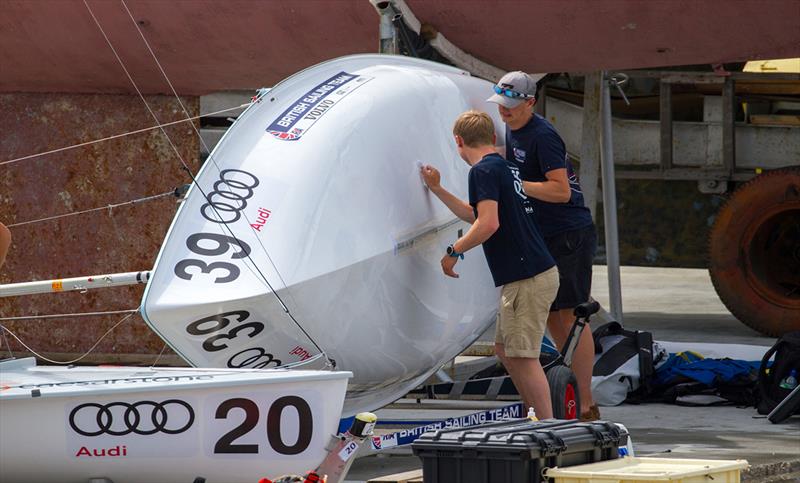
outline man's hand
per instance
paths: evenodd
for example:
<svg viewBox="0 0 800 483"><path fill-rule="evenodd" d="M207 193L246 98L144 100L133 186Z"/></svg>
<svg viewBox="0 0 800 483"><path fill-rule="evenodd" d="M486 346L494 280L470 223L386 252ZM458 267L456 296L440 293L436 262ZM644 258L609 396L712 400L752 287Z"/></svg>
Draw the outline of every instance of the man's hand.
<svg viewBox="0 0 800 483"><path fill-rule="evenodd" d="M458 257L454 257L449 255L450 254L445 254L441 261L442 268L445 275L455 278L459 278L459 275L452 270L458 261Z"/></svg>
<svg viewBox="0 0 800 483"><path fill-rule="evenodd" d="M433 190L440 187L440 175L439 171L435 168L429 165L423 165L420 169L423 180L429 189Z"/></svg>

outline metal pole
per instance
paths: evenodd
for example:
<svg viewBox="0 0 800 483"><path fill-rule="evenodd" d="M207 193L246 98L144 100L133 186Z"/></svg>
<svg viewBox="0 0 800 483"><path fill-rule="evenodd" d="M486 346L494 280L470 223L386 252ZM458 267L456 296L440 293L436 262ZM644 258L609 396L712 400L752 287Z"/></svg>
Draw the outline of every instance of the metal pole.
<svg viewBox="0 0 800 483"><path fill-rule="evenodd" d="M580 182L584 197L584 203L591 212L593 221L597 222L598 179L600 175L600 167L601 149L600 140L601 134L600 119L602 111L601 89L602 72L586 73L583 105L582 128L580 159Z"/></svg>
<svg viewBox="0 0 800 483"><path fill-rule="evenodd" d="M607 72L603 72L601 91L602 103L602 177L604 212L606 254L609 290L610 312L614 319L622 324L623 316L621 292L617 213L612 131L612 121L610 95L610 86L611 80Z"/></svg>
<svg viewBox="0 0 800 483"><path fill-rule="evenodd" d="M380 15L379 32L380 37L379 48L379 53L386 54L398 54L397 43L397 33L392 21L394 17L397 13L391 1L377 1L373 0L373 4Z"/></svg>
<svg viewBox="0 0 800 483"><path fill-rule="evenodd" d="M93 276L18 283L12 284L0 285L0 297L4 297L70 291L79 291L84 292L91 289L140 284L146 284L149 280L151 271L141 271L139 272L132 272L98 275Z"/></svg>

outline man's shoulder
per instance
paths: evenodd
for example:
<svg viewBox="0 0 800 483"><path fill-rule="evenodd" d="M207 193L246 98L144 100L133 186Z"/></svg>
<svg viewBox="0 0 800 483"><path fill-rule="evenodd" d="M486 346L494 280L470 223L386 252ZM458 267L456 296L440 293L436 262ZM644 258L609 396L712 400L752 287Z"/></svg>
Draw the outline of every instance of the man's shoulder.
<svg viewBox="0 0 800 483"><path fill-rule="evenodd" d="M479 162L470 168L471 178L474 172L475 175L484 175L495 176L502 175L502 172L508 168L508 162L501 155L491 155L485 157Z"/></svg>
<svg viewBox="0 0 800 483"><path fill-rule="evenodd" d="M534 114L526 125L515 131L508 130L512 137L518 141L527 141L535 144L538 139L554 135L560 137L552 124L543 117L537 114Z"/></svg>
<svg viewBox="0 0 800 483"><path fill-rule="evenodd" d="M532 121L532 129L537 133L541 135L554 135L560 138L560 136L554 126L547 119L542 116L538 114L534 114Z"/></svg>

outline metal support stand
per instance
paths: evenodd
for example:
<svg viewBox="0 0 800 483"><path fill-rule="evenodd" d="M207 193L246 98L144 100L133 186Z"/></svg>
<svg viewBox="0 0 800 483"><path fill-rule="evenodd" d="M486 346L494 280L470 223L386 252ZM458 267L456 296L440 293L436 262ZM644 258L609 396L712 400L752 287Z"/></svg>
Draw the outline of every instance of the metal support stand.
<svg viewBox="0 0 800 483"><path fill-rule="evenodd" d="M600 143L601 132L600 127L601 103L601 87L602 75L599 71L585 76L582 125L579 177L585 205L590 210L593 221L597 219L598 180L600 169L601 148Z"/></svg>
<svg viewBox="0 0 800 483"><path fill-rule="evenodd" d="M391 1L379 1L373 0L373 4L380 15L379 31L380 35L379 53L386 54L398 54L397 41L397 32L393 23L393 18L397 13Z"/></svg>
<svg viewBox="0 0 800 483"><path fill-rule="evenodd" d="M328 455L314 472L325 479L326 483L341 483L349 470L362 443L372 435L377 419L374 414L366 412L357 414L350 429L341 436L332 436L326 448Z"/></svg>
<svg viewBox="0 0 800 483"><path fill-rule="evenodd" d="M618 234L617 211L612 131L612 118L610 96L610 85L612 81L608 73L604 72L601 87L602 108L601 112L602 122L602 189L603 193L606 253L609 289L610 311L615 320L623 324L623 315L621 293L620 270Z"/></svg>

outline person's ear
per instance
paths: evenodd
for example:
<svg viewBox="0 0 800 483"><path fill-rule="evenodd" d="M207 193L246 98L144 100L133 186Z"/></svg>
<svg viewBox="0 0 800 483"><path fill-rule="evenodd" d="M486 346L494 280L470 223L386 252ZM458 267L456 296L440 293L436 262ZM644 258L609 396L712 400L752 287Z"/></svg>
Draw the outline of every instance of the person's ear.
<svg viewBox="0 0 800 483"><path fill-rule="evenodd" d="M455 140L457 147L462 148L464 145L464 141L462 137L458 135L454 135Z"/></svg>

